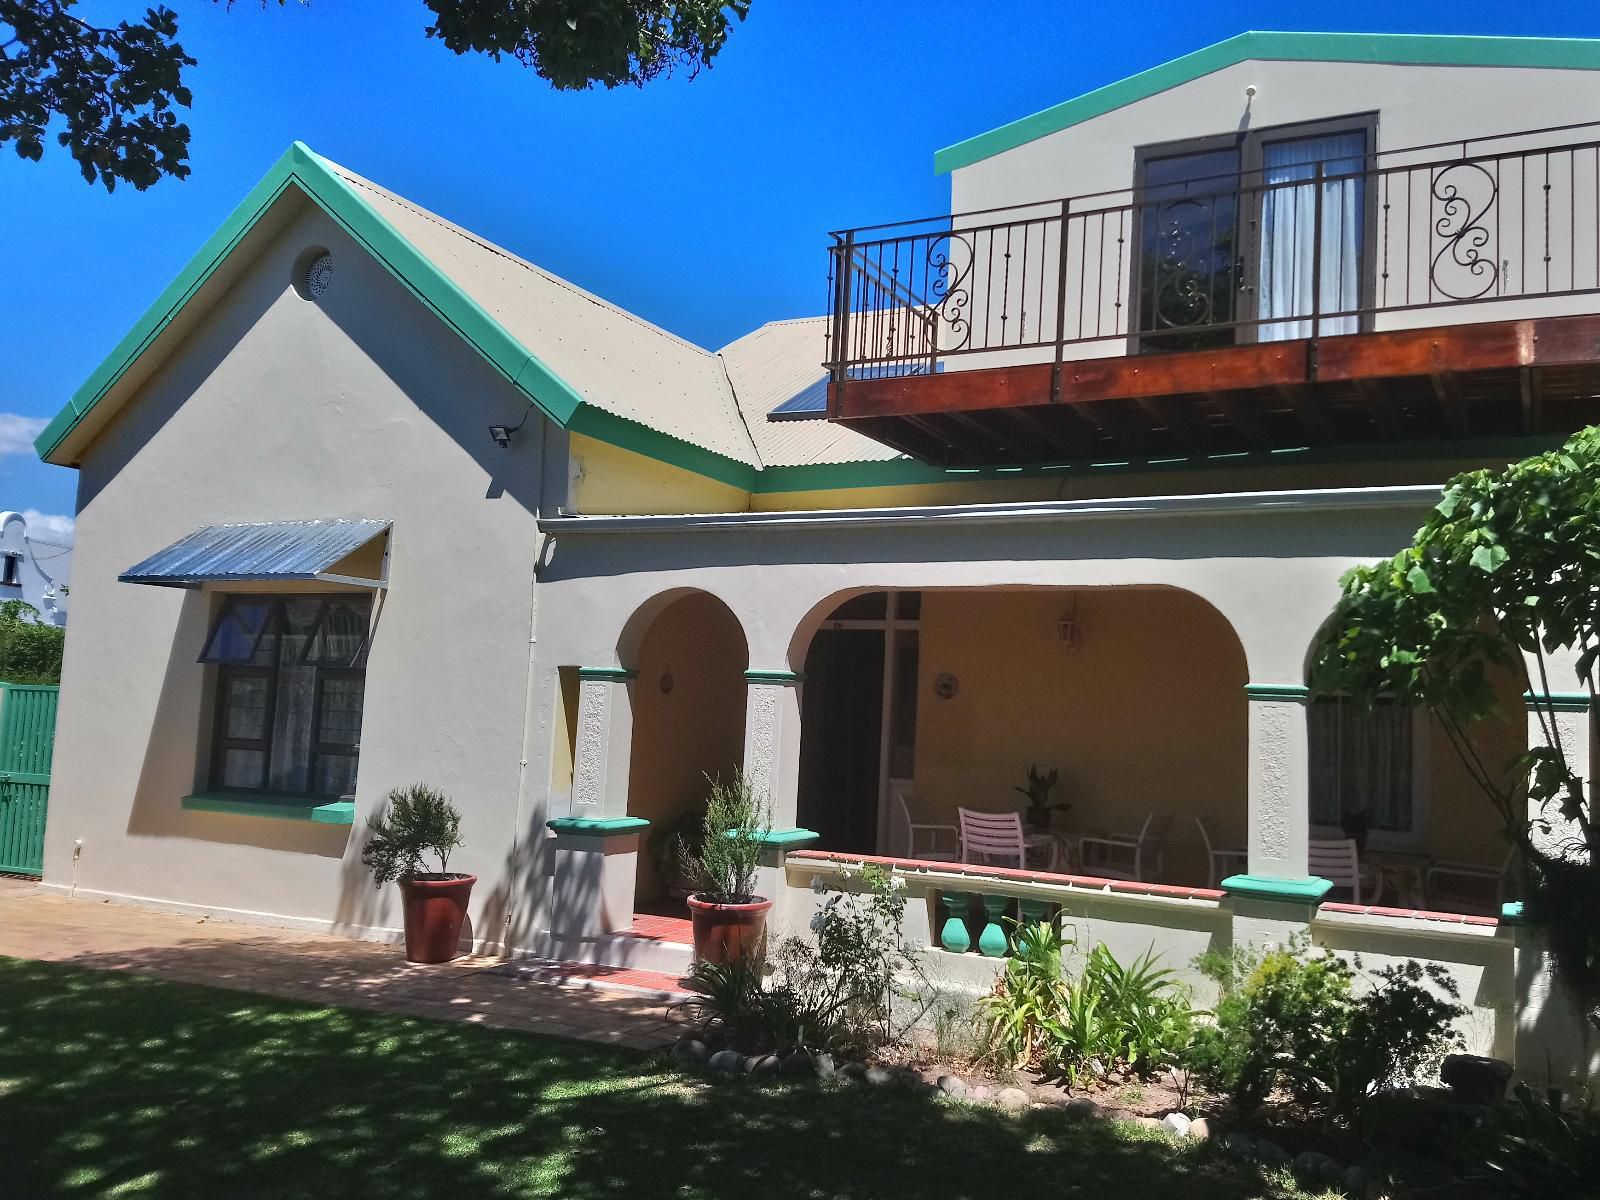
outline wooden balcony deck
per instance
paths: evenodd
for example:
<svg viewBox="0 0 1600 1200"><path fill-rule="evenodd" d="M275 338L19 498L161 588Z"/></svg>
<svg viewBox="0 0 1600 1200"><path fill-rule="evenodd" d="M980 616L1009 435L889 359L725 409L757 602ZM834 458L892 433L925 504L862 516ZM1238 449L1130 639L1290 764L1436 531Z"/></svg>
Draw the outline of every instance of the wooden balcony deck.
<svg viewBox="0 0 1600 1200"><path fill-rule="evenodd" d="M1568 432L1600 421L1600 314L1533 318L1239 345L1222 348L844 380L829 384L828 417L922 460L951 467L1190 458L1313 447L1356 447L1389 443L1460 442Z"/></svg>

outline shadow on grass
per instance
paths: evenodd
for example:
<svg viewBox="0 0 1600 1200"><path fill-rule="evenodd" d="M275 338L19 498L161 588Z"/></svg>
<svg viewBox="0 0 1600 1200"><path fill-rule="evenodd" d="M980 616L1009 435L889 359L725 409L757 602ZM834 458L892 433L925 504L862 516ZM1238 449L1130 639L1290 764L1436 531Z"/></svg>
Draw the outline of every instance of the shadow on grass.
<svg viewBox="0 0 1600 1200"><path fill-rule="evenodd" d="M0 960L0 1197L48 1198L81 1196L399 1198L560 1196L580 1200L662 1197L858 1198L1019 1196L1207 1199L1293 1196L1289 1187L1201 1148L1183 1150L1105 1125L1038 1111L1019 1117L893 1092L792 1087L757 1093L744 1080L714 1083L683 1077L638 1053L441 1022L338 1009L53 964Z"/></svg>

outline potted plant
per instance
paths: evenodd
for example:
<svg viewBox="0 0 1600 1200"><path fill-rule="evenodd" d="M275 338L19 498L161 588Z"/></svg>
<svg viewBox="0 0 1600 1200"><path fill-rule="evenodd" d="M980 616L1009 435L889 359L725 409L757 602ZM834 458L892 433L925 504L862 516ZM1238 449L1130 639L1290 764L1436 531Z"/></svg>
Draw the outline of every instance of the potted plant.
<svg viewBox="0 0 1600 1200"><path fill-rule="evenodd" d="M709 791L703 821L703 836L698 854L686 847L683 858L685 874L697 882L698 890L688 896L696 961L706 963L726 963L762 953L767 916L773 902L754 893L757 870L764 852L769 823L764 799L758 796L748 777L737 768L729 779L707 776Z"/></svg>
<svg viewBox="0 0 1600 1200"><path fill-rule="evenodd" d="M647 849L667 895L676 898L685 898L695 890L695 879L685 871L685 863L698 860L703 840L705 824L705 805L701 802L684 809L675 817L652 827L647 842Z"/></svg>
<svg viewBox="0 0 1600 1200"><path fill-rule="evenodd" d="M1059 779L1059 771L1053 768L1046 774L1041 774L1031 763L1028 769L1026 786L1020 786L1013 789L1027 798L1026 820L1030 827L1046 832L1051 827L1053 811L1067 811L1072 806L1067 802L1051 804L1049 798Z"/></svg>
<svg viewBox="0 0 1600 1200"><path fill-rule="evenodd" d="M372 870L376 887L397 880L402 896L407 961L421 963L443 963L455 956L475 875L448 871L449 853L461 845L459 812L443 793L419 783L390 791L385 813L369 822L369 837L362 853L362 862ZM424 871L423 854L428 853L437 859L438 871Z"/></svg>

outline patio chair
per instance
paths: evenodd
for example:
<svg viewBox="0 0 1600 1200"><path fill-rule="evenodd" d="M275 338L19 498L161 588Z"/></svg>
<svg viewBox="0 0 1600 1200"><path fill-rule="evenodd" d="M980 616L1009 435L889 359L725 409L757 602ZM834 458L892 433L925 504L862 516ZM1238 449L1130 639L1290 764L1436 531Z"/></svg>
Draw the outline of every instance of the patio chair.
<svg viewBox="0 0 1600 1200"><path fill-rule="evenodd" d="M1223 845L1216 819L1209 816L1196 816L1195 820L1208 856L1208 888L1216 888L1220 880L1234 873L1242 873L1247 870L1248 857L1247 850L1242 847L1230 848Z"/></svg>
<svg viewBox="0 0 1600 1200"><path fill-rule="evenodd" d="M928 821L915 797L903 791L896 794L907 831L906 840L906 857L926 861L957 861L960 856L960 830L955 824ZM941 845L947 833L950 844ZM919 835L925 836L925 842L919 845Z"/></svg>
<svg viewBox="0 0 1600 1200"><path fill-rule="evenodd" d="M1515 849L1511 849L1499 868L1473 863L1454 861L1439 861L1431 865L1426 873L1426 887L1427 903L1440 911L1465 912L1480 915L1498 915L1510 892L1515 864Z"/></svg>
<svg viewBox="0 0 1600 1200"><path fill-rule="evenodd" d="M1148 882L1161 875L1164 869L1164 844L1174 818L1170 812L1152 812L1146 818L1137 834L1085 835L1079 838L1079 859L1085 872L1098 877Z"/></svg>
<svg viewBox="0 0 1600 1200"><path fill-rule="evenodd" d="M962 857L963 862L1026 869L1025 837L1021 813L1015 812L989 812L958 808Z"/></svg>
<svg viewBox="0 0 1600 1200"><path fill-rule="evenodd" d="M1308 869L1310 875L1328 879L1333 883L1334 889L1348 892L1352 904L1376 904L1381 896L1383 887L1381 874L1374 875L1370 893L1364 902L1362 890L1362 871L1358 846L1354 839L1323 839L1311 838L1308 844Z"/></svg>

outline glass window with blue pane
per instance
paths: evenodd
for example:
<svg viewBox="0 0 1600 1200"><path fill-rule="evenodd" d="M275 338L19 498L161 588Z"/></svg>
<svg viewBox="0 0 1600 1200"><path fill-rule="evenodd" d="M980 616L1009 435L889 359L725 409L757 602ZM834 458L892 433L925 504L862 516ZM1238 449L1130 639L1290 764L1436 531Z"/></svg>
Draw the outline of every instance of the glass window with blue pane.
<svg viewBox="0 0 1600 1200"><path fill-rule="evenodd" d="M355 792L371 612L370 596L343 593L323 595L229 595L209 632L200 660L217 668L217 682L209 786L214 790L335 798Z"/></svg>

